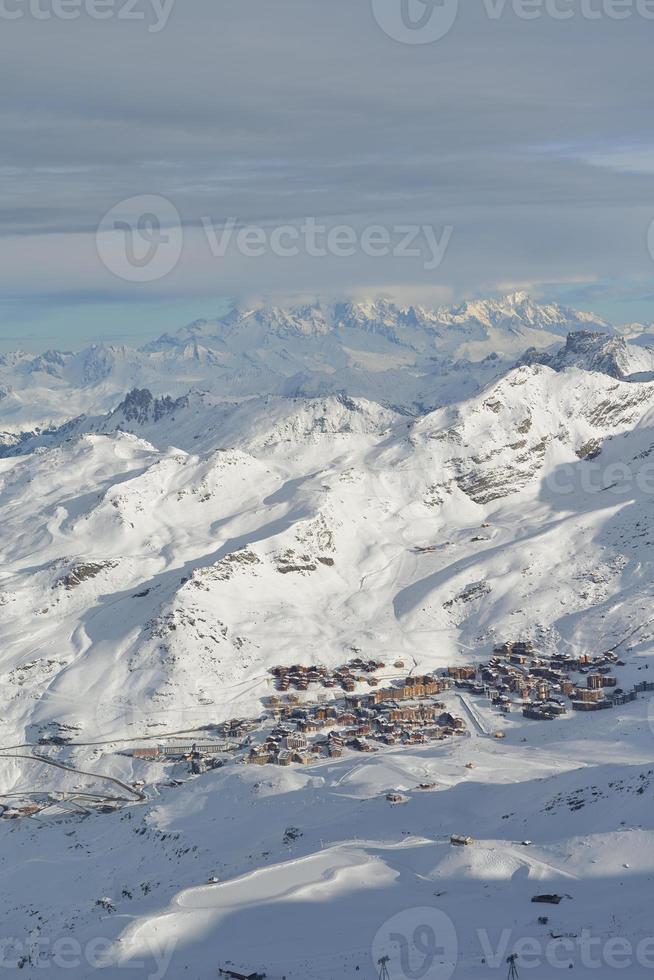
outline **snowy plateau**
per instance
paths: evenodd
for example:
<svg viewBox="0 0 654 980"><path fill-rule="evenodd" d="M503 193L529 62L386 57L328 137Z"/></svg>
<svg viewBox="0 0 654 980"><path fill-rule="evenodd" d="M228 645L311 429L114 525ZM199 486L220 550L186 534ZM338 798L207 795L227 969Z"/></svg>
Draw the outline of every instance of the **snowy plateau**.
<svg viewBox="0 0 654 980"><path fill-rule="evenodd" d="M399 308L388 301L236 310L221 319L198 322L136 350L119 347L0 355L0 909L0 974L184 980L259 975L274 980L377 980L384 958L390 980L507 977L511 956L520 977L654 977L654 695L645 686L654 676L654 326L614 327L599 318L519 294L442 309ZM351 748L285 764L246 765L280 705L352 703L405 679L487 664L507 642L535 651L541 664L566 658L578 666L610 653L618 691L641 690L633 700L616 698L609 710L567 710L546 721L525 717L515 696L506 712L489 691L454 684L438 696L448 714L465 721L465 732L434 741L370 741L371 752ZM333 670L353 660L384 663L372 683L358 675L350 692L318 685L285 694L271 670L282 665ZM135 749L219 739L226 741L215 767Z"/></svg>

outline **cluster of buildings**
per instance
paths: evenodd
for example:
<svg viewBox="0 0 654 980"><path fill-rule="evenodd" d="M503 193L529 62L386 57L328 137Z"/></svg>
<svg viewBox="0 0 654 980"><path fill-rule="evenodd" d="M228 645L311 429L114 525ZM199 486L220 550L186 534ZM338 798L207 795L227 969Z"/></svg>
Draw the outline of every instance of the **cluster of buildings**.
<svg viewBox="0 0 654 980"><path fill-rule="evenodd" d="M246 761L260 765L272 763L287 765L294 763L306 764L317 759L340 757L345 748L366 753L378 750L376 743L387 745L417 745L466 733L465 721L445 710L445 705L433 697L452 686L451 678L430 676L407 678L394 687L377 690L369 694L349 694L342 700L327 703L298 705L288 703L284 705L271 704L276 724L264 742L252 748Z"/></svg>
<svg viewBox="0 0 654 980"><path fill-rule="evenodd" d="M284 666L275 666L270 671L276 679L278 691L286 692L291 688L301 691L307 691L311 685L321 685L325 688L340 688L347 692L354 692L357 682L365 681L371 686L378 685L378 680L372 676L375 672L384 668L385 664L379 661L356 658L331 671L324 666L315 666L309 667L299 664L288 667Z"/></svg>
<svg viewBox="0 0 654 980"><path fill-rule="evenodd" d="M501 643L485 664L453 666L434 674L408 676L382 687L372 675L386 666L378 660L355 659L332 671L322 666L272 667L278 692L269 698L265 739L255 742L250 733L261 728L265 719L237 719L209 727L216 740L154 745L132 751L135 758L188 760L192 771L202 771L221 755L231 752L250 764L306 765L319 759L340 757L346 749L367 753L378 751L379 745L416 745L468 733L463 719L450 713L437 697L453 688L489 698L498 711L509 712L517 707L528 719L549 720L572 711L597 711L635 700L640 692L654 691L654 684L645 682L624 693L612 672L615 666L625 666L611 651L599 656L556 654L548 657L538 652L531 641ZM302 703L300 693L315 684L342 688L345 696ZM364 682L375 690L359 693ZM404 667L403 661L395 661L395 669Z"/></svg>
<svg viewBox="0 0 654 980"><path fill-rule="evenodd" d="M112 800L93 797L85 793L59 791L55 792L44 792L40 794L34 794L33 802L25 800L12 805L0 804L0 819L10 821L35 817L50 817L59 818L79 814L87 815L91 812L107 814L116 812L124 801L116 799Z"/></svg>
<svg viewBox="0 0 654 980"><path fill-rule="evenodd" d="M593 711L624 703L625 693L617 688L617 678L611 673L615 665L622 665L615 653L608 652L594 658L584 655L557 654L550 657L544 657L536 651L531 641L506 642L496 647L489 661L478 666L452 667L448 672L458 688L464 688L475 694L488 696L498 709L508 713L515 700L522 701L523 716L535 720L550 720L567 712L568 706L577 711Z"/></svg>
<svg viewBox="0 0 654 980"><path fill-rule="evenodd" d="M170 760L177 761L184 760L189 761L195 758L210 756L215 756L234 751L238 746L227 742L207 741L183 742L160 744L152 746L138 747L131 750L132 758L154 761L158 760L165 761Z"/></svg>
<svg viewBox="0 0 654 980"><path fill-rule="evenodd" d="M601 688L592 688L586 691L579 689L578 693L587 695L579 700L573 700L572 705L573 709L581 711L592 711L609 709L632 702L638 699L639 694L654 691L654 682L643 682L636 685L628 692L618 688L608 694ZM615 687L615 683L607 686Z"/></svg>
<svg viewBox="0 0 654 980"><path fill-rule="evenodd" d="M232 755L249 740L251 733L260 727L262 719L232 719L222 723L206 726L206 731L211 732L213 738L180 740L173 742L164 742L132 748L129 753L133 758L150 761L166 761L188 762L190 771L196 773L222 765L221 757L228 754Z"/></svg>
<svg viewBox="0 0 654 980"><path fill-rule="evenodd" d="M227 739L242 739L259 726L260 720L250 718L246 719L239 719L237 718L218 724L207 726L207 730L211 730L215 735Z"/></svg>
<svg viewBox="0 0 654 980"><path fill-rule="evenodd" d="M42 806L38 804L33 804L29 803L13 807L6 807L0 804L0 818L11 820L18 819L22 817L31 817L41 812Z"/></svg>
<svg viewBox="0 0 654 980"><path fill-rule="evenodd" d="M377 705L393 701L402 701L425 698L443 693L452 687L454 681L448 676L426 675L422 676L408 677L398 685L375 691L369 698L372 704Z"/></svg>

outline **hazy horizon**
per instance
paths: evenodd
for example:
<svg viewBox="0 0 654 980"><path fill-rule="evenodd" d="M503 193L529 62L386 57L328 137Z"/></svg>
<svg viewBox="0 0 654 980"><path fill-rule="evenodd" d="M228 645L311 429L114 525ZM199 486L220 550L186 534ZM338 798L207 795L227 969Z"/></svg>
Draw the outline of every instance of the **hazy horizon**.
<svg viewBox="0 0 654 980"><path fill-rule="evenodd" d="M466 5L449 0L437 17L457 15L444 37L404 39L387 16L393 0L315 2L244 0L233 6L209 0L161 5L139 0L140 18L125 18L115 6L102 21L82 9L75 19L33 17L22 7L4 23L0 44L5 96L0 118L5 136L0 154L0 276L2 345L72 346L109 338L146 338L190 320L214 315L213 297L391 295L403 301L443 303L521 289L620 321L654 321L654 147L646 121L651 112L650 21L635 3L619 20L611 10L559 19L543 8L525 17L516 0ZM142 232L138 222L152 214L175 253L151 272L125 266L120 227ZM353 246L316 249L296 229L308 221L347 231ZM248 249L232 238L222 247L207 239L231 220L264 236L262 249ZM404 227L425 228L443 248L436 258L423 235L415 254L402 254L398 244ZM377 227L392 240L388 250L366 248L366 234Z"/></svg>

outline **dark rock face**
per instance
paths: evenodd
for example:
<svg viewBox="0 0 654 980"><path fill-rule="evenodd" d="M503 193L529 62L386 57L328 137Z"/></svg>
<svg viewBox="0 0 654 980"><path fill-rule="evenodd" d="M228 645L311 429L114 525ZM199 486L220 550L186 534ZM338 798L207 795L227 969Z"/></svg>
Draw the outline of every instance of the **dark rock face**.
<svg viewBox="0 0 654 980"><path fill-rule="evenodd" d="M122 416L126 422L144 425L153 422L157 422L166 416L181 408L188 407L188 397L173 399L169 396L155 398L149 390L135 388L127 394L125 398L112 414L116 416Z"/></svg>
<svg viewBox="0 0 654 980"><path fill-rule="evenodd" d="M568 334L565 345L555 353L542 352L532 348L527 351L519 363L524 364L543 364L559 372L570 367L575 367L604 374L619 380L624 379L629 372L628 367L629 358L627 344L623 337L610 337L603 333L582 330Z"/></svg>
<svg viewBox="0 0 654 980"><path fill-rule="evenodd" d="M77 563L63 576L56 582L54 587L62 586L69 591L87 580L94 578L104 570L116 567L117 562L110 560L99 562L94 562L90 561Z"/></svg>

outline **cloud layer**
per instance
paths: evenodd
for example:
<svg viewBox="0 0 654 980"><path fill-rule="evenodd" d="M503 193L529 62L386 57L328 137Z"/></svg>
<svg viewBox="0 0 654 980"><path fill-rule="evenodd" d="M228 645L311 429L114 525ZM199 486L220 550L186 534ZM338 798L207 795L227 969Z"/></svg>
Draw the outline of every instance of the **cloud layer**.
<svg viewBox="0 0 654 980"><path fill-rule="evenodd" d="M118 18L121 0L115 0L112 18L39 19L17 0L4 0L4 8L24 15L0 24L0 85L3 90L0 204L0 289L24 296L77 292L165 296L276 294L320 295L387 290L396 294L455 298L507 285L572 284L653 278L654 263L647 247L647 230L654 216L654 152L650 133L653 23L633 9L626 19L583 17L581 4L559 2L578 13L558 21L543 8L537 19L524 19L510 3L493 19L494 4L463 0L451 32L431 45L402 44L385 34L373 16L370 0L177 0L164 27L157 31L153 0L139 0L143 20ZM359 229L415 222L455 229L444 260L437 270L397 256L245 256L234 250L216 259L199 225L203 216L222 224L228 217L272 227L310 217ZM151 194L164 196L176 205L186 229L182 260L164 280L126 286L101 264L95 251L95 232L104 214L122 199Z"/></svg>

